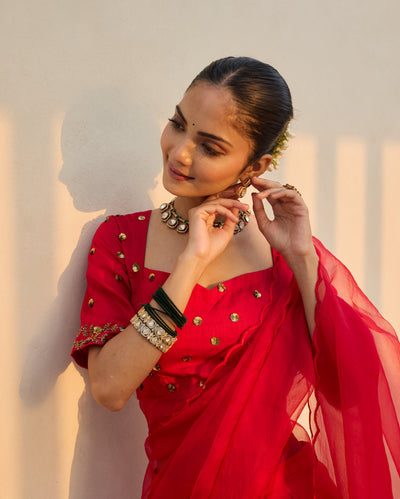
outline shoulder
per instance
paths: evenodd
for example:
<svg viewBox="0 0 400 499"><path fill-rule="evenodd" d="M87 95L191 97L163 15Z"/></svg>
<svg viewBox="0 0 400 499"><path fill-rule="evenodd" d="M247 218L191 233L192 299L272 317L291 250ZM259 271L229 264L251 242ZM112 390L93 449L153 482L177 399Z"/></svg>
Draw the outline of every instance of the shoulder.
<svg viewBox="0 0 400 499"><path fill-rule="evenodd" d="M151 213L151 210L144 211L121 215L110 215L105 217L98 227L93 237L91 247L91 252L99 250L103 248L105 252L112 252L118 254L123 254L128 250L129 253L131 247L135 247L144 245L147 237L148 225Z"/></svg>
<svg viewBox="0 0 400 499"><path fill-rule="evenodd" d="M95 236L100 236L108 234L114 234L118 233L118 235L125 230L131 230L143 226L147 227L151 214L151 210L142 211L128 214L119 214L106 216L105 218L98 227Z"/></svg>

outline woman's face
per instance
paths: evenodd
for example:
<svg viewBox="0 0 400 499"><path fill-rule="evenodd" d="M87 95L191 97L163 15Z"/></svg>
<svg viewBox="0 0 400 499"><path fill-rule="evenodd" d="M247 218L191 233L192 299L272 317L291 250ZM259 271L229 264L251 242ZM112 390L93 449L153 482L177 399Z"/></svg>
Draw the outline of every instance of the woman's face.
<svg viewBox="0 0 400 499"><path fill-rule="evenodd" d="M176 106L175 113L166 126L161 137L161 145L163 156L163 180L164 186L168 191L177 196L196 197L205 197L222 191L236 182L243 171L251 152L251 146L250 141L236 130L232 125L235 115L235 107L230 93L227 89L219 88L207 83L199 83L186 92L181 102Z"/></svg>

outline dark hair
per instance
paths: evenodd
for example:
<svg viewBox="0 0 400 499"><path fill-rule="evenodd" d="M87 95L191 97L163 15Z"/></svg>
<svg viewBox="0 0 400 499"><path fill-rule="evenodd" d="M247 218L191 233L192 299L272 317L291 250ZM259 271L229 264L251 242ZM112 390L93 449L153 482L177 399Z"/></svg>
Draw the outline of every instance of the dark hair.
<svg viewBox="0 0 400 499"><path fill-rule="evenodd" d="M188 90L200 82L206 82L229 89L237 107L237 128L246 134L253 144L253 150L248 164L254 163L265 154L272 153L293 115L293 110L290 91L285 81L276 69L266 63L247 57L226 57L213 62L201 71L190 84Z"/></svg>

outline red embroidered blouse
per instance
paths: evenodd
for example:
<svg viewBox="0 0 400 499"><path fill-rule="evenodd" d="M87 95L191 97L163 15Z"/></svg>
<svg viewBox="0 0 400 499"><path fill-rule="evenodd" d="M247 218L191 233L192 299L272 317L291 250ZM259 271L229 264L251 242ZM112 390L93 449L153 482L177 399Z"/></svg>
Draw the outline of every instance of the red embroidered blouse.
<svg viewBox="0 0 400 499"><path fill-rule="evenodd" d="M146 448L149 464L143 486L143 498L177 499L190 498L336 498L393 498L389 462L400 470L400 347L394 331L357 287L348 270L315 239L315 244L320 260L317 287L316 330L311 344L299 291L292 274L281 255L274 251L272 268L235 277L210 290L196 284L185 311L188 321L174 346L164 355L136 392L149 426ZM128 325L131 318L168 276L166 272L144 268L144 255L150 211L133 214L107 218L95 234L89 256L86 294L82 309L81 328L71 353L78 364L87 368L87 353L89 345L102 345ZM312 411L311 423L312 441L297 420L307 401Z"/></svg>

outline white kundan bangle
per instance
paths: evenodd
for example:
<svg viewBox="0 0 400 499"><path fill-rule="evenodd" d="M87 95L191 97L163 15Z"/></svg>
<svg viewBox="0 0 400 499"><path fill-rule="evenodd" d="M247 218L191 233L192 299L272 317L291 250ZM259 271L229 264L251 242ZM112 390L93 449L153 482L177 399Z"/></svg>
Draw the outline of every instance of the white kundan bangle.
<svg viewBox="0 0 400 499"><path fill-rule="evenodd" d="M177 339L176 337L173 337L162 328L146 311L143 306L134 317L129 321L140 334L143 337L159 350L163 353L167 352Z"/></svg>

